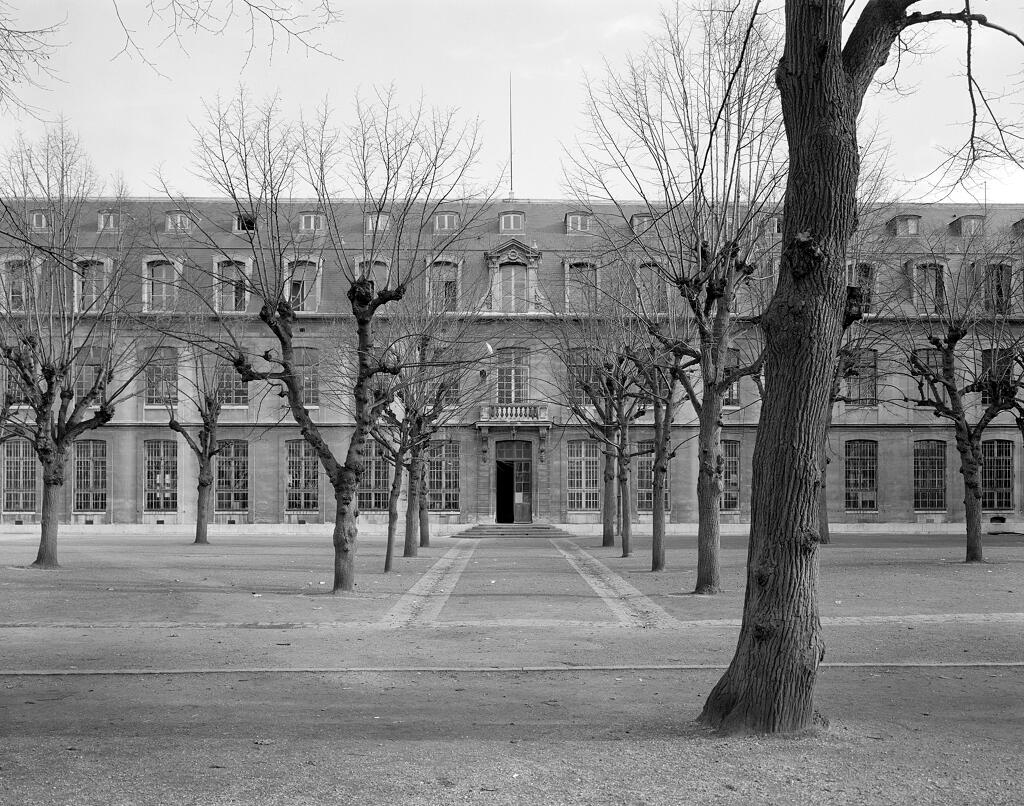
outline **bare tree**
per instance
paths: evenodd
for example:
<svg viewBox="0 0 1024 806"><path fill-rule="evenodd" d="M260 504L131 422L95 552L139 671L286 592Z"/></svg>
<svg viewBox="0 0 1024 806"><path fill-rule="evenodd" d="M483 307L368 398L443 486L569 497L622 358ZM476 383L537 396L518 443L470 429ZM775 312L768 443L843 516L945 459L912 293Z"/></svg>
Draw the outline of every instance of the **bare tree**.
<svg viewBox="0 0 1024 806"><path fill-rule="evenodd" d="M220 329L218 352L228 358L244 382L265 381L277 386L305 440L315 452L333 489L336 503L334 591L350 591L354 584L354 555L358 531L356 494L363 471L365 442L378 412L372 393L377 375L396 375L401 367L393 353L377 345L374 320L381 309L402 299L411 285L472 226L483 206L464 203L473 191L473 169L480 148L476 123L460 123L455 113L429 110L424 104L402 111L393 91L379 93L373 102L357 102L352 125L335 129L326 110L301 130L283 122L275 100L254 108L243 93L233 101L212 106L207 124L196 133L196 169L226 197L235 219L253 223L242 232L251 265L243 281L256 301L259 321L273 342L271 348L255 354L231 328ZM332 274L344 278L353 326L346 341L354 426L344 457L335 454L309 410L304 386L314 369L304 364L296 331L298 316L311 302L328 263ZM223 251L213 233L196 224L192 242ZM311 187L315 201L299 203L294 194L297 187ZM454 227L438 227L437 215L452 210Z"/></svg>
<svg viewBox="0 0 1024 806"><path fill-rule="evenodd" d="M148 351L138 343L137 333L121 307L131 275L129 269L135 231L119 196L97 203L98 181L74 134L62 123L48 129L41 142L31 143L19 138L6 157L0 177L0 195L3 199L0 237L11 251L5 256L0 281L0 350L7 371L3 435L25 441L43 468L40 546L34 567L57 568L57 538L67 460L76 438L111 421L117 404L133 394L134 380L147 362Z"/></svg>
<svg viewBox="0 0 1024 806"><path fill-rule="evenodd" d="M962 24L968 36L967 90L977 102L982 94L973 69L971 49L976 34L999 28L969 7L950 12L913 12L918 0L869 0L845 27L849 7L838 0L810 3L786 0L785 48L776 73L789 145L789 164L782 229L782 262L778 288L762 320L766 343L766 387L753 466L752 510L746 596L738 646L731 665L709 695L701 716L703 722L728 731L780 732L804 729L813 722L813 688L824 652L816 597L820 464L837 357L847 306L845 263L847 241L856 228L856 202L860 163L857 122L864 96L901 37L922 25L946 21ZM974 158L985 133L981 117L993 107L978 102L965 157ZM1003 153L1010 144L997 133L987 142Z"/></svg>
<svg viewBox="0 0 1024 806"><path fill-rule="evenodd" d="M1024 387L1024 335L1014 321L1014 302L1021 293L1021 279L1012 266L1019 256L1009 241L985 232L984 215L964 216L937 230L923 235L911 260L890 268L893 286L889 303L883 308L883 319L870 328L894 375L904 378L902 400L952 424L964 488L967 563L983 561L981 514L984 502L982 474L986 465L982 440L987 427L1004 412L1014 411ZM1009 502L995 500L1000 495L991 492L987 509L1005 508ZM987 463L993 470L999 459L994 454Z"/></svg>
<svg viewBox="0 0 1024 806"><path fill-rule="evenodd" d="M621 261L655 274L679 294L687 308L689 326L666 340L664 346L685 353L699 370L697 379L689 373L679 376L699 420L698 473L698 593L716 593L720 588L720 502L724 485L724 459L721 442L723 402L739 378L759 372L759 338L753 326L766 298L760 278L767 275L774 234L774 210L785 174L780 109L769 80L780 45L778 25L759 12L757 3L726 11L710 10L698 13L699 26L679 5L664 14L661 33L651 39L643 55L631 58L623 72L610 72L603 83L589 87L589 132L573 160L570 181L578 198L586 205L609 204L620 214L616 227L603 234ZM735 360L741 341L754 353L744 362ZM620 200L639 197L639 207Z"/></svg>
<svg viewBox="0 0 1024 806"><path fill-rule="evenodd" d="M483 289L461 288L453 277L461 256L451 249L436 258L428 274L410 286L402 300L393 305L379 323L379 336L398 372L379 378L374 388L374 400L383 403L370 433L388 455L393 474L389 500L389 539L384 570L389 570L398 517L397 506L403 470L409 475L403 556L416 556L419 548L429 545L429 511L426 500L428 454L431 444L444 429L461 421L490 391L485 381L488 353L487 344L478 342L478 312Z"/></svg>

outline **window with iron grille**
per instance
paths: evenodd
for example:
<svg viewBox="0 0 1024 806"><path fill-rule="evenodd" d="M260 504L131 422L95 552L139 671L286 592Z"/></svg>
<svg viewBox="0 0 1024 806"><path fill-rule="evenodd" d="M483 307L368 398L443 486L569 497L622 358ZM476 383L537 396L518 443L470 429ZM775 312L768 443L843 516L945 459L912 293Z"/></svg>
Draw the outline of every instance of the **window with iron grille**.
<svg viewBox="0 0 1024 806"><path fill-rule="evenodd" d="M372 438L367 438L364 444L364 463L363 472L357 492L358 507L360 511L387 511L391 477L391 465L382 447Z"/></svg>
<svg viewBox="0 0 1024 806"><path fill-rule="evenodd" d="M176 349L172 347L159 347L154 350L146 366L145 378L146 382L145 405L156 406L175 406L178 401L178 366Z"/></svg>
<svg viewBox="0 0 1024 806"><path fill-rule="evenodd" d="M497 378L496 401L499 405L504 405L522 403L528 400L529 369L528 354L524 348L506 348L499 351L496 374Z"/></svg>
<svg viewBox="0 0 1024 806"><path fill-rule="evenodd" d="M286 501L286 510L293 512L309 512L319 510L319 475L320 465L315 449L304 440L289 440L286 444L287 472Z"/></svg>
<svg viewBox="0 0 1024 806"><path fill-rule="evenodd" d="M992 348L981 351L981 376L979 380L981 387L981 401L983 405L989 405L997 399L1011 399L1014 394L1014 355L1012 350L1004 348Z"/></svg>
<svg viewBox="0 0 1024 806"><path fill-rule="evenodd" d="M877 442L870 440L850 440L845 443L845 509L851 511L877 511Z"/></svg>
<svg viewBox="0 0 1024 806"><path fill-rule="evenodd" d="M219 452L213 457L216 482L216 511L243 512L249 509L249 488L248 443L244 440L221 440L217 442Z"/></svg>
<svg viewBox="0 0 1024 806"><path fill-rule="evenodd" d="M77 357L74 390L76 401L82 401L95 390L97 394L90 400L90 405L99 405L102 398L103 383L102 383L105 367L104 354L102 348L96 347L87 347L81 349Z"/></svg>
<svg viewBox="0 0 1024 806"><path fill-rule="evenodd" d="M242 380L238 372L230 365L223 363L218 365L215 371L216 397L221 404L227 406L248 406L249 400L249 389L248 382Z"/></svg>
<svg viewBox="0 0 1024 806"><path fill-rule="evenodd" d="M920 511L945 511L946 507L945 495L946 479L946 442L941 440L919 440L914 442L913 462L914 466L914 509Z"/></svg>
<svg viewBox="0 0 1024 806"><path fill-rule="evenodd" d="M637 444L637 455L634 460L636 476L637 502L636 506L639 512L653 512L654 446L654 441L642 441ZM667 512L670 508L671 502L670 488L671 472L670 465L665 476L664 497L664 507Z"/></svg>
<svg viewBox="0 0 1024 806"><path fill-rule="evenodd" d="M1009 510L1013 508L1014 491L1014 444L1008 440L988 440L982 442L982 453L983 461L981 477L982 491L982 508L990 510Z"/></svg>
<svg viewBox="0 0 1024 806"><path fill-rule="evenodd" d="M37 462L34 450L30 442L26 439L16 438L4 443L4 510L10 512L36 512L36 472Z"/></svg>
<svg viewBox="0 0 1024 806"><path fill-rule="evenodd" d="M860 406L877 406L877 353L874 349L866 348L859 348L850 350L845 364L846 396L847 405Z"/></svg>
<svg viewBox="0 0 1024 806"><path fill-rule="evenodd" d="M985 310L996 313L1009 313L1012 306L1011 288L1012 268L1009 264L990 264L984 267L984 304Z"/></svg>
<svg viewBox="0 0 1024 806"><path fill-rule="evenodd" d="M236 313L245 312L248 301L248 279L245 263L241 261L228 260L217 263L217 276L218 280L217 293L218 311L228 313Z"/></svg>
<svg viewBox="0 0 1024 806"><path fill-rule="evenodd" d="M431 511L451 512L460 510L460 447L457 441L432 441L427 452L427 470L428 508Z"/></svg>
<svg viewBox="0 0 1024 806"><path fill-rule="evenodd" d="M572 440L567 443L567 508L572 511L596 510L600 508L600 452L596 440Z"/></svg>
<svg viewBox="0 0 1024 806"><path fill-rule="evenodd" d="M74 443L74 489L73 508L75 512L105 512L107 508L108 477L107 472L107 443L101 440L79 440Z"/></svg>
<svg viewBox="0 0 1024 806"><path fill-rule="evenodd" d="M728 407L740 407L740 382L737 378L728 387L725 391L722 405ZM732 371L738 368L740 364L740 351L736 348L728 348L726 356L726 363L724 369L727 372Z"/></svg>
<svg viewBox="0 0 1024 806"><path fill-rule="evenodd" d="M98 313L102 310L101 300L107 283L106 266L101 260L83 260L76 263L78 292L77 301L77 312Z"/></svg>
<svg viewBox="0 0 1024 806"><path fill-rule="evenodd" d="M723 462L723 489L721 503L722 511L738 511L740 507L739 503L740 483L740 440L722 440Z"/></svg>
<svg viewBox="0 0 1024 806"><path fill-rule="evenodd" d="M294 371L300 382L302 401L305 406L315 407L320 405L319 360L319 352L316 348L298 347L294 349Z"/></svg>
<svg viewBox="0 0 1024 806"><path fill-rule="evenodd" d="M178 272L176 267L172 262L165 260L154 260L146 263L145 287L146 291L146 310L153 312L164 312L173 310L176 305Z"/></svg>
<svg viewBox="0 0 1024 806"><path fill-rule="evenodd" d="M178 503L178 460L177 443L172 440L147 440L144 444L145 457L144 498L146 510L158 512L176 511Z"/></svg>

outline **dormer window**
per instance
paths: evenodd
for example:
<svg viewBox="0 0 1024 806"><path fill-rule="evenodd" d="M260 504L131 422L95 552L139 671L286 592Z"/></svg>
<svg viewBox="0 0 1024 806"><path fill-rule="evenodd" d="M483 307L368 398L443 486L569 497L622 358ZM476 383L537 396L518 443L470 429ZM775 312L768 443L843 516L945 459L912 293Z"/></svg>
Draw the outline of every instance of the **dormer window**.
<svg viewBox="0 0 1024 806"><path fill-rule="evenodd" d="M255 232L256 228L256 216L246 213L242 213L234 216L233 227L233 232L240 233Z"/></svg>
<svg viewBox="0 0 1024 806"><path fill-rule="evenodd" d="M442 212L435 215L434 226L435 232L449 232L457 230L459 226L459 214L452 212Z"/></svg>
<svg viewBox="0 0 1024 806"><path fill-rule="evenodd" d="M887 229L890 235L898 237L911 237L919 235L919 228L920 216L914 215L901 215L893 218L887 224Z"/></svg>
<svg viewBox="0 0 1024 806"><path fill-rule="evenodd" d="M589 233L591 230L592 216L584 213L571 213L566 215L565 224L567 233Z"/></svg>
<svg viewBox="0 0 1024 806"><path fill-rule="evenodd" d="M388 230L390 222L390 218L389 214L381 212L373 212L365 215L364 222L364 234L384 233Z"/></svg>
<svg viewBox="0 0 1024 806"><path fill-rule="evenodd" d="M500 232L504 233L513 232L523 232L525 227L525 214L521 212L503 212L500 217Z"/></svg>
<svg viewBox="0 0 1024 806"><path fill-rule="evenodd" d="M299 230L305 232L315 232L324 230L324 217L321 213L306 212L299 215Z"/></svg>
<svg viewBox="0 0 1024 806"><path fill-rule="evenodd" d="M630 219L630 226L634 234L639 234L645 232L652 226L653 220L653 216L649 214L633 214Z"/></svg>
<svg viewBox="0 0 1024 806"><path fill-rule="evenodd" d="M50 220L49 215L46 211L38 210L30 212L29 217L30 228L33 230L48 230L50 227Z"/></svg>
<svg viewBox="0 0 1024 806"><path fill-rule="evenodd" d="M187 233L191 231L192 223L187 213L176 211L167 213L165 227L166 232L171 233Z"/></svg>
<svg viewBox="0 0 1024 806"><path fill-rule="evenodd" d="M1014 238L1020 238L1024 237L1024 219L1022 219L1011 225L1011 233Z"/></svg>
<svg viewBox="0 0 1024 806"><path fill-rule="evenodd" d="M98 213L97 228L98 232L118 232L121 228L121 214L117 211L102 211Z"/></svg>
<svg viewBox="0 0 1024 806"><path fill-rule="evenodd" d="M949 225L950 234L956 236L965 237L983 234L984 226L984 216L976 215L966 215L953 220Z"/></svg>

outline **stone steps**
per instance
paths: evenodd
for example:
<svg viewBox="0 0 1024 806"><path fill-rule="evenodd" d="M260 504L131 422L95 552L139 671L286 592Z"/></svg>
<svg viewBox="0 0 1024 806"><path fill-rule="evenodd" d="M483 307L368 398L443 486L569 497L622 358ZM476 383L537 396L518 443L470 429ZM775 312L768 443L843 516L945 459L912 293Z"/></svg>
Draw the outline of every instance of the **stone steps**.
<svg viewBox="0 0 1024 806"><path fill-rule="evenodd" d="M463 531L452 534L451 537L469 538L562 538L571 536L570 533L546 523L531 523L527 524L476 524Z"/></svg>

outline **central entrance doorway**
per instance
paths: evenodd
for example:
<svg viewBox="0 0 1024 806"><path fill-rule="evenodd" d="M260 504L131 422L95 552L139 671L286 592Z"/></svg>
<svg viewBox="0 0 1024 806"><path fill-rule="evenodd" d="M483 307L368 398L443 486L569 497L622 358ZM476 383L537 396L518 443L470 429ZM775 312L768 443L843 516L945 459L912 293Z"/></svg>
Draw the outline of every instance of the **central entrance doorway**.
<svg viewBox="0 0 1024 806"><path fill-rule="evenodd" d="M532 523L532 443L524 440L507 440L495 442L496 475L496 523Z"/></svg>

